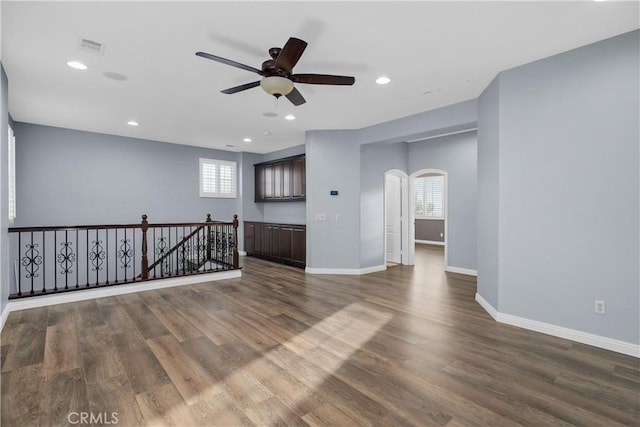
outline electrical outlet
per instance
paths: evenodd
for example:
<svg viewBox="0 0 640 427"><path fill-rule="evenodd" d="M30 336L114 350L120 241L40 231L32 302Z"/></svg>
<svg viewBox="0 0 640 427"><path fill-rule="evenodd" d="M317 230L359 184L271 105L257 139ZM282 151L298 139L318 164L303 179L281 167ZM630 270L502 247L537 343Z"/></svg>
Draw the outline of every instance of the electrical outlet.
<svg viewBox="0 0 640 427"><path fill-rule="evenodd" d="M595 313L600 314L606 314L606 306L605 301L599 300L595 300Z"/></svg>

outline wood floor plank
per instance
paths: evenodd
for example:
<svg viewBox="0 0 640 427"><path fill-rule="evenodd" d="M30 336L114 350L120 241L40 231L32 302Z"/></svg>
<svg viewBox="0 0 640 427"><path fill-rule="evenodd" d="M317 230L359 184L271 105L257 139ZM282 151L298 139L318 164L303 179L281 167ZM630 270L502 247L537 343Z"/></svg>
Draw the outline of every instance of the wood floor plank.
<svg viewBox="0 0 640 427"><path fill-rule="evenodd" d="M90 383L86 383L88 401L91 412L97 414L105 414L105 420L112 421L114 416L118 420L117 425L130 426L141 426L145 424L145 420L140 409L132 388L123 373L123 376L106 377L102 377L97 381Z"/></svg>
<svg viewBox="0 0 640 427"><path fill-rule="evenodd" d="M147 391L136 395L136 400L144 418L148 426L168 426L179 427L200 426L199 420L193 416L191 409L187 406L173 384L166 384L160 386L154 387Z"/></svg>
<svg viewBox="0 0 640 427"><path fill-rule="evenodd" d="M68 322L65 315L65 322L48 327L46 331L45 346L43 365L43 375L48 376L71 370L77 369L81 367L81 361L79 343L77 329L75 321Z"/></svg>
<svg viewBox="0 0 640 427"><path fill-rule="evenodd" d="M44 384L40 399L39 418L39 425L46 426L68 426L78 419L74 414L89 413L90 409L82 369L75 369L55 374L44 379Z"/></svg>
<svg viewBox="0 0 640 427"><path fill-rule="evenodd" d="M118 352L110 333L108 326L104 325L81 330L79 339L82 364L86 382L92 384L113 378L122 378L126 377L126 373L124 364L129 362L126 360L122 361L118 355Z"/></svg>
<svg viewBox="0 0 640 427"><path fill-rule="evenodd" d="M112 338L120 360L125 369L126 374L131 386L135 393L139 393L163 385L170 383L169 377L151 350L142 339L138 339L136 335L118 334L114 334Z"/></svg>
<svg viewBox="0 0 640 427"><path fill-rule="evenodd" d="M11 371L2 374L1 389L1 424L4 426L16 426L37 425L40 408L40 402L43 391L43 386L44 380L41 374L41 364L18 367Z"/></svg>
<svg viewBox="0 0 640 427"><path fill-rule="evenodd" d="M190 339L204 336L198 329L175 310L174 308L167 304L157 305L159 304L149 305L150 311L157 317L167 330L169 330L178 341L183 342Z"/></svg>
<svg viewBox="0 0 640 427"><path fill-rule="evenodd" d="M208 372L187 355L182 349L179 342L173 336L169 335L153 339L147 340L147 344L160 363L185 402L189 405L193 404L201 397L208 394L216 394L225 391L221 385L215 382Z"/></svg>

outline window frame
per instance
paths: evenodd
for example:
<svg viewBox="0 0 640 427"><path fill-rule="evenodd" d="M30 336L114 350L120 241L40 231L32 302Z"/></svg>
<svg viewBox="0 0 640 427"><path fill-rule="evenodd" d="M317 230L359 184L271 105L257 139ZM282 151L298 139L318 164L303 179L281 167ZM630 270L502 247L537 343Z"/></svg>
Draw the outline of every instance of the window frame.
<svg viewBox="0 0 640 427"><path fill-rule="evenodd" d="M424 198L426 199L426 182L430 180L434 181L436 179L442 182L441 200L442 208L442 216L432 216L418 215L417 210L419 206L414 197L414 207L413 211L415 219L426 220L445 220L446 215L445 190L445 175L433 175L431 176L422 176L414 178L414 196L416 193L416 185L420 180L425 182L424 186L425 190Z"/></svg>
<svg viewBox="0 0 640 427"><path fill-rule="evenodd" d="M15 133L11 125L8 125L8 171L7 175L8 183L7 187L8 189L8 219L10 224L12 225L17 216L16 197L16 167L15 144Z"/></svg>
<svg viewBox="0 0 640 427"><path fill-rule="evenodd" d="M237 162L233 161L221 160L217 159L199 158L199 196L202 198L237 198L238 188L238 175ZM232 181L233 189L231 193L224 193L220 191L221 177L221 166L231 166L233 170L232 175ZM211 165L215 165L215 181L214 183L215 191L204 191L204 181L203 172L205 164Z"/></svg>

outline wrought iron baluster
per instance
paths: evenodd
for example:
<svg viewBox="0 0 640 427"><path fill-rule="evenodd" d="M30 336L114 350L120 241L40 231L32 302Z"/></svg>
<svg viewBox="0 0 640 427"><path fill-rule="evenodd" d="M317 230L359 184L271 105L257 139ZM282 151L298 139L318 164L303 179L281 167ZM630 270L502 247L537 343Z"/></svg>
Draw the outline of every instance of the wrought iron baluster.
<svg viewBox="0 0 640 427"><path fill-rule="evenodd" d="M109 229L107 228L106 227L105 232L106 262L106 283L108 286L109 282Z"/></svg>
<svg viewBox="0 0 640 427"><path fill-rule="evenodd" d="M42 289L42 293L46 293L46 245L45 236L45 232L43 229L42 233L42 237L43 247L42 245L43 253L43 265L42 274L43 272L42 279L42 284L43 288ZM54 270L55 272L55 267Z"/></svg>
<svg viewBox="0 0 640 427"><path fill-rule="evenodd" d="M68 237L68 232L69 231L65 230L65 241L60 243L61 248L57 256L57 260L61 270L60 273L65 275L65 289L68 289L68 275L72 273L73 264L76 260L76 256L73 250L72 246L72 242L69 242Z"/></svg>
<svg viewBox="0 0 640 427"><path fill-rule="evenodd" d="M57 279L58 275L56 271L55 262L55 254L54 256L54 292L57 291ZM57 232L55 229L53 233L54 235L54 254L57 248Z"/></svg>
<svg viewBox="0 0 640 427"><path fill-rule="evenodd" d="M22 268L22 264L18 262L18 296L22 296L21 288ZM21 246L22 248L21 240L22 232L18 233L18 251L19 253Z"/></svg>
<svg viewBox="0 0 640 427"><path fill-rule="evenodd" d="M76 267L76 289L79 288L79 274L78 269L79 271L78 264ZM76 230L76 237L75 241L77 246L77 251L79 248L79 236L77 228Z"/></svg>

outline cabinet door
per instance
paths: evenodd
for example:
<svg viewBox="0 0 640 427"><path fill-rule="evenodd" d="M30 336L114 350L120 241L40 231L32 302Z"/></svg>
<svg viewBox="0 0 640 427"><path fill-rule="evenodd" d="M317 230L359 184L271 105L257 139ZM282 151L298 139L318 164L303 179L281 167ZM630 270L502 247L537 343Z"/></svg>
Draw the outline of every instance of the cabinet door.
<svg viewBox="0 0 640 427"><path fill-rule="evenodd" d="M280 229L280 256L284 262L292 260L292 247L293 229L292 227L282 226Z"/></svg>
<svg viewBox="0 0 640 427"><path fill-rule="evenodd" d="M273 197L277 199L281 199L283 195L283 169L282 164L275 164L273 167L274 192Z"/></svg>
<svg viewBox="0 0 640 427"><path fill-rule="evenodd" d="M292 161L287 161L282 164L283 180L282 178L283 191L282 196L284 199L288 199L292 197L293 186L292 173Z"/></svg>
<svg viewBox="0 0 640 427"><path fill-rule="evenodd" d="M264 167L264 199L274 198L274 170L273 165L269 165Z"/></svg>
<svg viewBox="0 0 640 427"><path fill-rule="evenodd" d="M292 161L293 174L292 172L293 187L292 194L293 198L301 198L306 196L305 173L305 158L301 158Z"/></svg>
<svg viewBox="0 0 640 427"><path fill-rule="evenodd" d="M263 226L262 239L262 254L265 255L270 255L271 249L271 234L272 226L270 225L265 225Z"/></svg>
<svg viewBox="0 0 640 427"><path fill-rule="evenodd" d="M280 236L281 228L278 226L272 226L271 230L270 255L275 258L280 258Z"/></svg>
<svg viewBox="0 0 640 427"><path fill-rule="evenodd" d="M294 228L292 238L292 261L297 265L303 266L306 265L306 232L305 228Z"/></svg>
<svg viewBox="0 0 640 427"><path fill-rule="evenodd" d="M244 250L248 253L254 253L254 244L255 228L255 224L244 222Z"/></svg>
<svg viewBox="0 0 640 427"><path fill-rule="evenodd" d="M261 254L262 252L262 235L263 225L261 224L256 223L255 225L254 223L254 242L253 251L256 253Z"/></svg>
<svg viewBox="0 0 640 427"><path fill-rule="evenodd" d="M264 166L255 166L255 183L254 196L255 194L254 201L256 202L263 201L265 196L264 191L265 191L264 172Z"/></svg>

